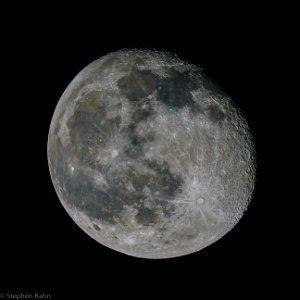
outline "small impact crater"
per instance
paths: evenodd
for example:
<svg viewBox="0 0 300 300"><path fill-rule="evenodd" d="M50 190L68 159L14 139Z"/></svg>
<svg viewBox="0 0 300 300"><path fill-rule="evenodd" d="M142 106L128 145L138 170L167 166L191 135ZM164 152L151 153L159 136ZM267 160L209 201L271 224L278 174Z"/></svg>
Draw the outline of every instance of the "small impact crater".
<svg viewBox="0 0 300 300"><path fill-rule="evenodd" d="M93 225L93 226L95 230L100 231L101 229L98 225L94 224Z"/></svg>

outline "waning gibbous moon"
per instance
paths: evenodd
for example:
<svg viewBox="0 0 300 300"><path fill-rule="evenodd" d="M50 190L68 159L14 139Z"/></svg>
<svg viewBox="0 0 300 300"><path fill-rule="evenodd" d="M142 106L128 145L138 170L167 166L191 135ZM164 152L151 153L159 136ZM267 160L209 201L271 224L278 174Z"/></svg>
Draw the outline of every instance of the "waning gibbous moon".
<svg viewBox="0 0 300 300"><path fill-rule="evenodd" d="M70 216L81 229L101 244L128 255L146 258L169 258L193 253L215 242L231 230L243 215L252 196L255 184L255 153L252 137L246 120L230 97L214 84L199 67L182 61L175 54L146 50L121 50L102 57L85 67L71 82L61 97L53 115L48 138L48 160L52 180L59 199Z"/></svg>

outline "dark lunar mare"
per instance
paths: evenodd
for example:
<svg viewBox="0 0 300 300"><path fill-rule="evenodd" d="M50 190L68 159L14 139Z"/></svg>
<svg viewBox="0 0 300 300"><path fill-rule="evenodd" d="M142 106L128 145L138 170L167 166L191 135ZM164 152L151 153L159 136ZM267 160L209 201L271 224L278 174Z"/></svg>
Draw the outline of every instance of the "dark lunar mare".
<svg viewBox="0 0 300 300"><path fill-rule="evenodd" d="M182 108L186 106L191 106L195 103L190 92L198 87L195 82L187 73L174 72L174 75L170 78L160 78L157 80L158 100L166 105L171 108L178 109Z"/></svg>
<svg viewBox="0 0 300 300"><path fill-rule="evenodd" d="M157 217L157 209L161 208L165 216L169 217L172 213L174 209L172 202L176 193L180 191L183 180L181 176L175 175L170 172L168 164L165 162L161 164L155 160L149 161L142 159L141 160L145 167L150 169L156 173L149 175L140 174L135 167L130 167L112 170L108 170L105 176L108 186L105 191L100 190L94 186L93 179L86 174L83 170L76 168L72 175L66 172L64 167L65 161L63 154L64 153L62 145L58 141L57 146L57 151L56 176L59 180L65 194L64 198L68 204L74 205L79 209L86 213L90 218L99 220L110 223L116 223L116 220L121 220L122 212L124 205L133 206L139 210L136 219L140 224L147 225L154 223ZM149 194L154 198L156 209L149 209L145 204L146 197L148 197L144 190L146 185L150 191ZM134 191L127 189L128 185L128 181L131 181L135 189ZM127 154L121 159L126 160ZM159 198L154 195L158 193Z"/></svg>
<svg viewBox="0 0 300 300"><path fill-rule="evenodd" d="M118 86L124 96L126 96L129 100L134 101L139 100L149 95L155 90L156 84L157 79L155 75L149 71L142 71L137 69L133 69L130 74L123 77L118 81Z"/></svg>
<svg viewBox="0 0 300 300"><path fill-rule="evenodd" d="M121 118L105 119L106 107L95 103L95 99L77 104L74 115L67 122L70 132L71 146L66 150L58 139L56 143L57 158L55 171L65 193L64 198L68 204L73 205L87 214L90 218L113 224L122 220L124 205L134 206L138 210L136 221L141 224L148 225L155 223L158 217L157 212L160 208L166 217L170 216L174 210L173 200L183 182L182 177L171 173L166 162L160 163L154 160L147 160L143 158L149 141L153 140L154 135L140 136L136 130L137 125L153 115L153 110L151 104L146 97L155 88L157 79L152 73L134 70L129 76L120 79L119 86L128 99L135 103L135 109L132 114L130 124L125 128L121 128L121 134L128 137L129 142L124 148L112 164L103 165L95 161L95 155L94 148L105 148L108 142L120 129ZM70 161L72 156L82 165L101 172L108 184L104 191L96 187L92 177L87 174L84 168L75 168L72 174L65 169L66 162ZM152 171L153 175L140 174L135 166L127 166L124 162L129 160L135 161ZM155 203L151 209L145 204L149 199ZM134 186L134 190L128 190L128 181ZM118 168L113 168L112 165L118 165ZM144 190L147 185L148 193ZM66 152L70 157L66 157ZM106 121L101 123L102 119Z"/></svg>
<svg viewBox="0 0 300 300"><path fill-rule="evenodd" d="M156 88L158 95L157 100L170 107L175 109L179 109L185 106L192 106L194 102L190 91L197 88L197 85L195 81L188 72L182 73L177 71L172 68L168 68L169 77L165 78L161 78L149 71L142 71L135 69L132 70L129 75L122 77L118 82L118 86L123 95L124 95L131 101L137 101L143 99L152 93Z"/></svg>

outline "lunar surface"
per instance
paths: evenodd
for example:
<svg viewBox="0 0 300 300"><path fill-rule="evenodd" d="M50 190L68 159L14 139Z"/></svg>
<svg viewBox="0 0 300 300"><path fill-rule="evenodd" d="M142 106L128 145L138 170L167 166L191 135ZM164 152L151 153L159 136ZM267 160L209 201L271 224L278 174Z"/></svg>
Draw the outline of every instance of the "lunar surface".
<svg viewBox="0 0 300 300"><path fill-rule="evenodd" d="M255 182L255 153L249 127L245 119L229 96L210 80L200 67L183 62L175 54L146 50L121 50L105 56L91 63L74 78L61 97L53 115L48 138L48 159L51 177L59 199L70 216L85 232L101 244L128 255L146 258L169 258L193 253L213 243L230 231L243 215L252 196Z"/></svg>

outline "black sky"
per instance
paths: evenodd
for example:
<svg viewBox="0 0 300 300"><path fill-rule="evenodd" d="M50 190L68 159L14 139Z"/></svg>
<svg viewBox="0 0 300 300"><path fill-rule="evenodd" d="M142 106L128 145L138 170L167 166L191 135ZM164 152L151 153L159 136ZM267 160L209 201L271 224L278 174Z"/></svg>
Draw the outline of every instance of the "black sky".
<svg viewBox="0 0 300 300"><path fill-rule="evenodd" d="M241 8L239 12L224 16L221 7L216 16L213 9L208 11L186 5L180 14L180 6L177 13L157 7L155 16L142 7L137 13L125 11L122 18L118 18L112 9L100 9L96 14L93 7L76 15L58 8L52 12L45 7L34 8L26 15L21 13L4 29L2 62L4 67L9 66L5 76L4 97L9 108L2 110L3 149L6 153L3 157L2 201L1 228L1 274L0 292L19 291L52 293L54 299L79 293L102 296L105 292L112 296L121 293L125 297L132 294L141 298L148 294L156 298L161 290L168 298L183 292L188 297L205 295L238 295L236 288L255 295L261 290L268 294L282 275L285 260L280 258L280 246L274 242L283 232L277 221L280 192L274 194L274 163L280 164L268 146L274 142L275 135L269 119L276 101L271 92L274 88L274 63L279 54L271 50L276 49L278 29L277 22L268 16L268 9L245 12L247 8ZM182 60L202 66L233 98L243 110L253 131L258 158L258 171L256 192L247 212L237 226L221 240L199 252L180 258L161 260L149 260L130 257L101 246L80 230L63 209L55 193L49 174L47 162L47 137L52 115L58 100L69 83L84 66L103 55L124 48L146 48L175 52Z"/></svg>

